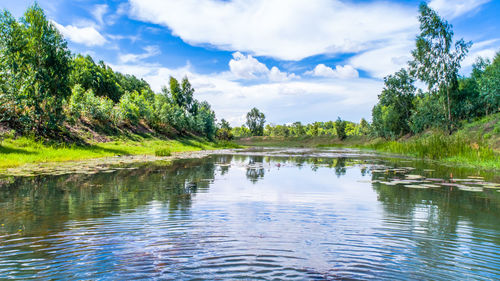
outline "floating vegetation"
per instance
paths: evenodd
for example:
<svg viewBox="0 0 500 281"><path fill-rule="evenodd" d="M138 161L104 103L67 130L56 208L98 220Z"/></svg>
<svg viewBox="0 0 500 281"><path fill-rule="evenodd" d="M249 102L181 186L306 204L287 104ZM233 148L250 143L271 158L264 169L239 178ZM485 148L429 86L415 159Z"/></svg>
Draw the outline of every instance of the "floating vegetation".
<svg viewBox="0 0 500 281"><path fill-rule="evenodd" d="M406 184L408 185L404 185L405 187L410 188L423 189L425 189L430 188L424 185L410 185Z"/></svg>
<svg viewBox="0 0 500 281"><path fill-rule="evenodd" d="M447 188L456 189L461 191L474 192L482 192L486 189L500 189L500 183L486 182L483 176L467 176L467 178L455 178L451 177L450 179L440 178L428 178L421 174L417 174L416 171L421 171L421 173L430 173L436 171L433 169L418 169L410 167L395 168L385 167L381 170L381 166L376 166L376 170L372 168L372 173L379 173L374 175L377 179L370 181L373 183L379 183L388 186L397 186L415 189L427 189L431 188L435 189L440 188Z"/></svg>
<svg viewBox="0 0 500 281"><path fill-rule="evenodd" d="M424 177L420 175L409 174L405 176L407 177L405 178L412 179L423 179Z"/></svg>

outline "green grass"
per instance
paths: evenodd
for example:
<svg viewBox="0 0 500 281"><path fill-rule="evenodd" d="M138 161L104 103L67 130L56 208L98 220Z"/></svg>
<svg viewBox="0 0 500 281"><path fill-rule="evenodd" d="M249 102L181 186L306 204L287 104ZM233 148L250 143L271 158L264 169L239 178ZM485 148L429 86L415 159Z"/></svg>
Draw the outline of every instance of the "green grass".
<svg viewBox="0 0 500 281"><path fill-rule="evenodd" d="M500 154L495 151L482 141L471 139L461 134L455 134L450 136L439 133L418 137L404 141L379 141L357 147L364 147L380 151L407 155L419 158L436 160L470 166L485 168L500 169Z"/></svg>
<svg viewBox="0 0 500 281"><path fill-rule="evenodd" d="M217 149L222 148L220 144L200 139L191 138L187 139L164 140L153 138L146 138L134 141L128 140L120 140L103 143L96 143L86 146L55 144L57 145L48 145L41 142L28 138L23 137L15 139L5 139L0 144L0 169L5 168L14 167L29 163L52 162L58 162L88 159L121 155L152 155L167 156L168 153Z"/></svg>

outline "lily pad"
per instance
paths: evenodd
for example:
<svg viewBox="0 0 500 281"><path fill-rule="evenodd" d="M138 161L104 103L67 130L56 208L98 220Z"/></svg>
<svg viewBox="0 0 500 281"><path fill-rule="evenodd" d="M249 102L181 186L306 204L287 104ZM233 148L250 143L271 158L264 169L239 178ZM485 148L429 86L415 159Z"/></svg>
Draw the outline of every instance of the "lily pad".
<svg viewBox="0 0 500 281"><path fill-rule="evenodd" d="M424 185L404 185L405 187L410 188L421 189L425 189L429 188L428 186Z"/></svg>
<svg viewBox="0 0 500 281"><path fill-rule="evenodd" d="M407 177L405 178L412 179L423 179L424 177L420 175L411 174L409 174L405 176Z"/></svg>

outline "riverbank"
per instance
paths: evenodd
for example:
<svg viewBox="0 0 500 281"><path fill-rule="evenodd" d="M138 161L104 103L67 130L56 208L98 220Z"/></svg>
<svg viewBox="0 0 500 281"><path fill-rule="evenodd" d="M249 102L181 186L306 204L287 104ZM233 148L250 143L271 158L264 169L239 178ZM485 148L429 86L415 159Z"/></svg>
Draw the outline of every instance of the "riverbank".
<svg viewBox="0 0 500 281"><path fill-rule="evenodd" d="M428 159L486 169L500 169L500 114L496 114L468 123L464 123L459 130L450 135L438 130L431 130L420 135L402 138L395 141L390 141L379 138L361 137L349 137L342 141L335 137L327 136L320 136L314 137L310 136L289 138L283 137L259 137L243 138L236 140L237 144L248 146L293 147L350 147L364 149L369 149L381 152L401 154L423 159Z"/></svg>
<svg viewBox="0 0 500 281"><path fill-rule="evenodd" d="M16 167L27 164L51 162L59 162L76 161L108 157L121 156L141 155L162 157L169 156L176 153L219 149L236 147L231 143L221 143L211 142L201 138L193 138L163 139L152 137L143 138L136 135L136 139L118 139L113 141L103 142L93 142L87 145L69 144L63 144L59 143L49 144L25 137L11 138L4 139L0 144L0 170Z"/></svg>

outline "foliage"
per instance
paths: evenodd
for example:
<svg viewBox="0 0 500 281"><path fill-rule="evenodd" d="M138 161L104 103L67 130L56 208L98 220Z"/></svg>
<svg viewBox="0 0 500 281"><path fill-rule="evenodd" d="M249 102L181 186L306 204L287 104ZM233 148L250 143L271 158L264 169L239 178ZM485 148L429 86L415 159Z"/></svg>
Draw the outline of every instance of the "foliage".
<svg viewBox="0 0 500 281"><path fill-rule="evenodd" d="M373 123L373 129L376 135L387 139L399 137L410 132L409 122L413 107L413 101L416 89L413 84L414 80L405 69L402 69L393 75L387 76L384 80L385 86L382 92L379 96L379 103L372 109Z"/></svg>
<svg viewBox="0 0 500 281"><path fill-rule="evenodd" d="M99 97L95 96L92 89L85 91L78 83L72 90L72 94L68 103L68 113L69 117L76 119L83 117L103 122L109 122L116 123L119 118L119 113L115 107L113 101L112 101L106 97Z"/></svg>
<svg viewBox="0 0 500 281"><path fill-rule="evenodd" d="M24 17L17 21L5 10L0 17L0 66L0 78L2 89L0 119L18 126L21 131L28 132L36 132L44 134L57 129L65 117L62 113L63 101L71 94L69 86L70 56L66 42L53 24L48 21L43 11L38 5L34 4L25 12Z"/></svg>
<svg viewBox="0 0 500 281"><path fill-rule="evenodd" d="M403 69L393 75L389 75L385 80L385 86L379 97L379 101L372 111L372 132L377 136L389 139L395 139L410 133L416 134L432 128L447 128L449 133L463 120L471 121L478 117L497 112L500 106L499 86L500 76L500 59L498 55L493 63L480 57L473 66L472 74L468 77L458 77L460 63L468 53L471 43L463 40L454 41L452 27L434 11L424 3L420 7L420 33L416 40L416 48L412 52L413 60L409 62L410 73ZM428 92L419 91L417 95L413 84L416 78L428 84Z"/></svg>
<svg viewBox="0 0 500 281"><path fill-rule="evenodd" d="M461 134L447 135L440 133L433 134L402 142L394 141L372 144L371 148L378 150L396 153L411 155L421 158L440 160L447 160L454 162L468 163L480 166L486 166L496 168L500 168L500 155L483 143L482 140L472 140L467 136Z"/></svg>
<svg viewBox="0 0 500 281"><path fill-rule="evenodd" d="M346 122L344 121L339 117L338 118L335 122L335 126L338 138L341 140L343 140L347 137L346 130Z"/></svg>
<svg viewBox="0 0 500 281"><path fill-rule="evenodd" d="M484 67L484 72L479 80L479 85L481 93L480 96L481 101L484 103L486 112L485 113L486 115L500 111L500 52L498 52L495 57L492 63Z"/></svg>
<svg viewBox="0 0 500 281"><path fill-rule="evenodd" d="M248 137L252 135L249 129L244 125L240 127L234 127L231 132L234 136L235 137L241 138L242 137Z"/></svg>
<svg viewBox="0 0 500 281"><path fill-rule="evenodd" d="M157 94L152 91L148 83L134 76L116 72L102 61L96 64L91 56L71 55L66 42L53 25L46 19L43 10L35 3L18 22L5 10L0 17L0 86L0 121L25 134L59 133L66 130L63 123L65 119L74 124L81 118L86 122L104 122L109 126L134 125L147 125L158 133L197 135L213 139L216 133L215 114L208 102L199 102L194 97L195 90L186 76L180 84L175 78L170 77L169 88L165 87Z"/></svg>
<svg viewBox="0 0 500 281"><path fill-rule="evenodd" d="M417 36L416 43L416 48L412 53L413 59L410 63L411 69L415 76L427 84L430 92L447 97L441 100L446 111L447 118L450 124L453 120L451 109L453 101L451 94L452 89L457 81L458 72L460 68L460 62L465 58L472 43L460 39L453 44L453 35L452 26L438 15L435 11L428 7L425 2L420 5L420 13L419 20L421 33Z"/></svg>
<svg viewBox="0 0 500 281"><path fill-rule="evenodd" d="M225 119L221 119L220 123L218 124L218 128L216 132L216 138L219 140L225 141L229 141L233 139L234 137L232 132L232 129L230 125Z"/></svg>
<svg viewBox="0 0 500 281"><path fill-rule="evenodd" d="M300 122L295 122L291 124L278 125L270 124L266 125L264 132L264 136L281 137L288 137L293 138L310 136L311 137L329 136L331 137L338 136L337 131L337 124L333 121L329 121L325 122L316 122L304 125ZM343 120L345 127L344 129L346 136L365 136L370 134L371 130L371 126L365 119L361 119L360 124ZM235 136L240 136L235 132L241 128L234 128L233 132Z"/></svg>
<svg viewBox="0 0 500 281"><path fill-rule="evenodd" d="M156 150L155 151L155 156L164 157L173 155L172 154L172 153L170 149L171 148L161 148Z"/></svg>
<svg viewBox="0 0 500 281"><path fill-rule="evenodd" d="M253 136L262 136L264 133L265 115L256 108L255 107L249 111L246 116L247 122L246 120L246 125L247 125L250 131Z"/></svg>

